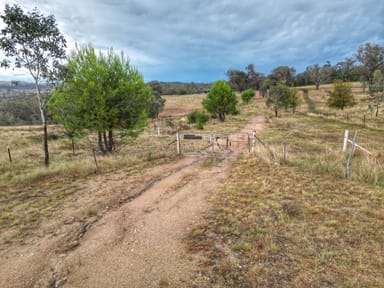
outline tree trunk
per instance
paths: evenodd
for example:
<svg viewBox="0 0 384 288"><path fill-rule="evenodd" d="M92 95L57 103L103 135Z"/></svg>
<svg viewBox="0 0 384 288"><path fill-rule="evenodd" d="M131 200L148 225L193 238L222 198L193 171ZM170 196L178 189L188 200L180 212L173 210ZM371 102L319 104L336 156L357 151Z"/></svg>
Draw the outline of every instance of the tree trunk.
<svg viewBox="0 0 384 288"><path fill-rule="evenodd" d="M220 113L218 114L220 121L225 121L225 113Z"/></svg>
<svg viewBox="0 0 384 288"><path fill-rule="evenodd" d="M43 100L41 96L41 93L39 85L37 79L33 79L35 80L35 85L39 106L40 113L44 136L43 135L43 140L44 160L45 167L49 167L49 157L48 140L47 123L45 115L45 109Z"/></svg>
<svg viewBox="0 0 384 288"><path fill-rule="evenodd" d="M49 157L48 140L47 123L44 119L43 130L44 128L44 149L45 159L44 161L45 167L49 167Z"/></svg>
<svg viewBox="0 0 384 288"><path fill-rule="evenodd" d="M102 132L98 132L98 146L100 151L104 154L106 153L103 143L102 134Z"/></svg>
<svg viewBox="0 0 384 288"><path fill-rule="evenodd" d="M108 134L108 138L110 150L108 151L112 152L114 148L113 134L113 130L111 129L109 129Z"/></svg>
<svg viewBox="0 0 384 288"><path fill-rule="evenodd" d="M107 136L107 132L105 130L103 133L103 140L106 154L107 152L111 152L111 150L108 140Z"/></svg>
<svg viewBox="0 0 384 288"><path fill-rule="evenodd" d="M316 84L316 90L320 90L319 89L320 84Z"/></svg>
<svg viewBox="0 0 384 288"><path fill-rule="evenodd" d="M274 108L275 113L275 117L278 117L278 109L276 105Z"/></svg>
<svg viewBox="0 0 384 288"><path fill-rule="evenodd" d="M71 137L72 146L73 156L75 155L75 148L74 139L75 138Z"/></svg>

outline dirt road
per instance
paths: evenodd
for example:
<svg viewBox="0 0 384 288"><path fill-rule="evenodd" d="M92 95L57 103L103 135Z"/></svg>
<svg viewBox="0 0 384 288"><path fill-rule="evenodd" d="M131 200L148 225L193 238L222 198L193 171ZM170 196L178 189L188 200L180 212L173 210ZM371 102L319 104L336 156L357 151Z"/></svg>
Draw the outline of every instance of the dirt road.
<svg viewBox="0 0 384 288"><path fill-rule="evenodd" d="M210 204L207 200L229 175L234 157L220 157L208 165L205 158L185 157L171 163L149 169L140 175L128 178L123 170L110 175L102 175L86 184L87 188L70 204L63 208L62 214L57 220L42 227L41 236L32 237L30 243L0 252L0 287L192 287L204 280L197 276L193 280L191 275L196 275L196 260L186 252L183 238L208 209ZM90 202L96 202L106 206L103 211L84 221L76 214L79 208ZM260 131L263 127L264 117L258 116L250 121L240 132ZM121 203L112 207L107 207L110 197L119 197ZM237 146L237 152L245 148L246 143L242 146Z"/></svg>

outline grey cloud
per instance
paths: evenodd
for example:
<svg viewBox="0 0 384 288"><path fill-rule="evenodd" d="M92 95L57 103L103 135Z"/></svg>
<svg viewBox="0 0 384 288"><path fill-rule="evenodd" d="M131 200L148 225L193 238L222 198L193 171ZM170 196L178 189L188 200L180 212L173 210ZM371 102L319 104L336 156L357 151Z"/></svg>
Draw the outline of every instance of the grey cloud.
<svg viewBox="0 0 384 288"><path fill-rule="evenodd" d="M211 1L193 0L169 0L165 1L145 0L79 0L75 3L67 0L24 0L22 6L30 8L36 5L42 12L54 14L62 30L70 40L85 43L92 42L96 48L113 47L117 50L124 50L135 65L151 78L160 80L171 77L174 70L174 80L187 79L191 81L212 80L225 77L224 72L231 67L242 69L251 62L264 73L268 73L278 65L295 66L299 71L309 65L316 63L321 64L328 60L336 61L352 55L359 45L367 41L375 41L383 46L384 26L383 19L384 5L381 0L332 0L314 1L294 0L290 1L280 0L265 1L257 0L234 1L230 0Z"/></svg>

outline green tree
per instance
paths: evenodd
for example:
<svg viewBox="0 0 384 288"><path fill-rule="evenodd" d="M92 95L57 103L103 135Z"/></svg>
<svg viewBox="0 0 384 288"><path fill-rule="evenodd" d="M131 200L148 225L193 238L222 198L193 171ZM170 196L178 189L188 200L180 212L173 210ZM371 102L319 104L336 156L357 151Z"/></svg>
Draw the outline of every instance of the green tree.
<svg viewBox="0 0 384 288"><path fill-rule="evenodd" d="M266 78L265 78L261 81L259 90L263 98L266 96L267 96L268 92L272 85L272 80L268 77Z"/></svg>
<svg viewBox="0 0 384 288"><path fill-rule="evenodd" d="M163 109L166 101L165 99L161 97L162 89L161 84L157 81L152 81L147 84L151 87L152 90L152 94L154 97L150 110L149 115L149 117L153 119L157 119L159 115L159 114Z"/></svg>
<svg viewBox="0 0 384 288"><path fill-rule="evenodd" d="M222 80L216 80L205 98L203 99L202 104L205 109L214 116L218 117L222 121L224 121L226 114L235 114L238 112L236 107L237 103L237 99L231 87L227 83L226 81Z"/></svg>
<svg viewBox="0 0 384 288"><path fill-rule="evenodd" d="M210 115L208 114L204 111L195 110L189 114L188 115L188 123L191 124L196 124L195 128L202 130L204 129L204 124L206 124L210 118Z"/></svg>
<svg viewBox="0 0 384 288"><path fill-rule="evenodd" d="M62 86L58 86L54 91L54 96L50 104L51 111L57 116L56 120L65 125L75 125L82 129L97 133L99 150L104 154L113 151L115 147L115 130L122 130L135 137L144 126L150 109L153 102L153 98L150 87L144 83L143 78L137 69L133 68L123 54L119 56L114 54L112 48L105 54L101 53L97 54L92 46L86 46L72 51L68 61L66 80ZM59 110L63 111L60 115L54 112Z"/></svg>
<svg viewBox="0 0 384 288"><path fill-rule="evenodd" d="M380 47L378 44L372 45L370 43L366 43L364 46L360 46L357 51L356 58L362 65L360 71L361 75L367 80L370 85L373 81L373 76L374 72L384 64L384 47Z"/></svg>
<svg viewBox="0 0 384 288"><path fill-rule="evenodd" d="M287 96L285 101L285 105L286 109L291 108L293 113L295 113L297 107L301 102L300 98L298 96L297 89L293 87L289 87L289 92Z"/></svg>
<svg viewBox="0 0 384 288"><path fill-rule="evenodd" d="M255 93L253 89L250 88L246 90L241 93L241 98L244 103L248 104L251 99L255 96Z"/></svg>
<svg viewBox="0 0 384 288"><path fill-rule="evenodd" d="M36 9L31 12L26 13L17 5L11 6L6 4L4 12L1 17L6 27L1 30L0 48L5 52L6 59L2 61L1 66L6 68L12 65L16 68L26 68L34 81L39 105L41 121L44 132L44 142L45 166L49 167L49 159L48 138L46 112L47 101L41 90L41 81L50 79L54 76L59 64L59 60L66 57L65 53L66 43L64 36L60 33L53 15L45 17Z"/></svg>
<svg viewBox="0 0 384 288"><path fill-rule="evenodd" d="M333 89L332 91L328 91L329 98L327 100L327 105L330 107L337 108L342 110L346 107L355 105L355 103L350 83L346 83L341 80L335 80L333 85Z"/></svg>
<svg viewBox="0 0 384 288"><path fill-rule="evenodd" d="M287 85L279 83L276 85L272 86L269 90L266 100L266 105L273 108L276 118L278 115L278 111L284 106L287 110L293 102L293 101L294 100L289 98L294 96L291 95L296 94L298 93L291 92L290 88Z"/></svg>

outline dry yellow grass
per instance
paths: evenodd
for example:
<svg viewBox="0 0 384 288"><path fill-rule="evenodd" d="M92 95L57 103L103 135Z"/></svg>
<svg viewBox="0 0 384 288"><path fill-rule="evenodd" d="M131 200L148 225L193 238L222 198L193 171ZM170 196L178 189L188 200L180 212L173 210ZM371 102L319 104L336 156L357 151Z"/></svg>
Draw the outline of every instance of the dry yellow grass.
<svg viewBox="0 0 384 288"><path fill-rule="evenodd" d="M286 114L279 118L270 117L265 130L259 135L268 145L268 149L258 146L255 152L239 159L233 168L231 176L212 200L214 208L204 221L193 230L187 239L187 247L190 251L202 253L201 271L210 281L207 287L379 287L383 284L384 255L382 249L384 225L384 174L383 167L372 165L372 158L383 162L384 131L345 124L334 120L308 116ZM346 154L341 153L344 128L360 131L359 143L375 153L375 157L370 158L356 150L352 160L352 180L345 179ZM287 161L283 161L282 146L286 142L288 148Z"/></svg>

